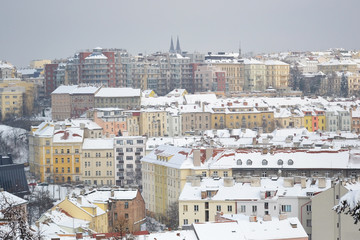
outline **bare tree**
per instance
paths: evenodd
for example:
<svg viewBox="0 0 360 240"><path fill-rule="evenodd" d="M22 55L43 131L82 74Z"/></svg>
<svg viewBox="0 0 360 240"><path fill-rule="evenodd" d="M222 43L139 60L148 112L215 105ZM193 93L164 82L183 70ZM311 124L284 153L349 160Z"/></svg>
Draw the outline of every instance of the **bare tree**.
<svg viewBox="0 0 360 240"><path fill-rule="evenodd" d="M28 205L28 216L29 222L30 224L34 224L36 220L40 218L42 214L48 210L53 207L53 199L51 198L48 190L45 191L43 190L39 191L35 191L31 196Z"/></svg>
<svg viewBox="0 0 360 240"><path fill-rule="evenodd" d="M35 231L31 229L28 224L27 219L26 208L24 204L18 204L13 201L5 196L4 193L0 193L4 195L1 197L0 208L0 219L6 224L2 226L0 233L0 239L7 240L14 240L18 239L25 240L33 240L38 239L35 234Z"/></svg>

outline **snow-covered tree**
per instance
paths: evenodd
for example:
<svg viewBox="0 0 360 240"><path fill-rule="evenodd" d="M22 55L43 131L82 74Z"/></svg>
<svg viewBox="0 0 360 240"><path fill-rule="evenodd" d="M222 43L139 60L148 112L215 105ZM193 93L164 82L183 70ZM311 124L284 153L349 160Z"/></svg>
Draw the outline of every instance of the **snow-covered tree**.
<svg viewBox="0 0 360 240"><path fill-rule="evenodd" d="M351 190L341 198L338 205L335 206L334 209L338 214L343 213L348 214L352 216L356 225L359 222L360 218L360 190L353 191Z"/></svg>

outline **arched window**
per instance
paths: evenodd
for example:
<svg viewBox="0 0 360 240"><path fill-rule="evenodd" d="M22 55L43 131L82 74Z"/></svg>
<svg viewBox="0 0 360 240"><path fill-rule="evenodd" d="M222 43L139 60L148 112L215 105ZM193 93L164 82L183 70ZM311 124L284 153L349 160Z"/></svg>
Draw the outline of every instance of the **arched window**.
<svg viewBox="0 0 360 240"><path fill-rule="evenodd" d="M242 165L242 160L240 159L237 160L237 165Z"/></svg>
<svg viewBox="0 0 360 240"><path fill-rule="evenodd" d="M288 165L293 165L293 163L294 163L292 159L289 159L288 161Z"/></svg>
<svg viewBox="0 0 360 240"><path fill-rule="evenodd" d="M262 165L268 165L268 161L265 159L262 160Z"/></svg>
<svg viewBox="0 0 360 240"><path fill-rule="evenodd" d="M277 162L278 165L283 165L283 160L279 159Z"/></svg>
<svg viewBox="0 0 360 240"><path fill-rule="evenodd" d="M248 165L252 165L252 162L249 158L246 163Z"/></svg>

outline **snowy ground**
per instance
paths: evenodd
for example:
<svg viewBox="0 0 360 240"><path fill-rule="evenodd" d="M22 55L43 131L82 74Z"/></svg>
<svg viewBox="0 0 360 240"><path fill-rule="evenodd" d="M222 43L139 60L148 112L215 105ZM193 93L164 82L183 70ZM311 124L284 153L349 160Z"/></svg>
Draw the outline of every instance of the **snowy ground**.
<svg viewBox="0 0 360 240"><path fill-rule="evenodd" d="M6 125L0 125L0 154L6 155L6 154L10 153L12 154L13 160L15 163L23 163L28 161L28 157L29 153L28 150L28 146L27 131L24 129L11 127Z"/></svg>
<svg viewBox="0 0 360 240"><path fill-rule="evenodd" d="M47 108L43 109L43 111L30 118L31 121L48 121L52 120L51 108Z"/></svg>

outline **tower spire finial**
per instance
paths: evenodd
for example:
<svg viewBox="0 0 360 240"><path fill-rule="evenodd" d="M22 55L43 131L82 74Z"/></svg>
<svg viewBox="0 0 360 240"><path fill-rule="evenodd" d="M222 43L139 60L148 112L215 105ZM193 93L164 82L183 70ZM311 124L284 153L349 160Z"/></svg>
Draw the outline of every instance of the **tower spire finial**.
<svg viewBox="0 0 360 240"><path fill-rule="evenodd" d="M180 54L181 54L180 42L179 41L179 36L177 36L176 52Z"/></svg>
<svg viewBox="0 0 360 240"><path fill-rule="evenodd" d="M170 53L174 53L175 51L173 41L173 37L171 36L170 50L169 51Z"/></svg>
<svg viewBox="0 0 360 240"><path fill-rule="evenodd" d="M241 41L239 41L239 53L238 57L239 59L242 58L241 45Z"/></svg>

